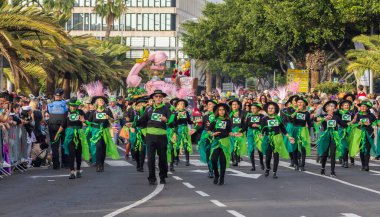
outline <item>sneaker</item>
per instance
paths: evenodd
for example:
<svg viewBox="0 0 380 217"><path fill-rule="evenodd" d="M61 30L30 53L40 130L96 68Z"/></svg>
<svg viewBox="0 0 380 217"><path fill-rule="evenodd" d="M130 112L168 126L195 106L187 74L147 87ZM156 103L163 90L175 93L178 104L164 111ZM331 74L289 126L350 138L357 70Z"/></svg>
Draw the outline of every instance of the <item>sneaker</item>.
<svg viewBox="0 0 380 217"><path fill-rule="evenodd" d="M150 180L149 183L149 185L156 185L157 184L155 180Z"/></svg>
<svg viewBox="0 0 380 217"><path fill-rule="evenodd" d="M267 177L269 176L269 170L267 169L264 174L266 178Z"/></svg>
<svg viewBox="0 0 380 217"><path fill-rule="evenodd" d="M326 169L322 168L320 173L321 175L325 175L325 170Z"/></svg>
<svg viewBox="0 0 380 217"><path fill-rule="evenodd" d="M4 161L2 165L2 168L7 168L11 167L11 165Z"/></svg>
<svg viewBox="0 0 380 217"><path fill-rule="evenodd" d="M215 176L213 182L215 185L218 184L219 178L219 176Z"/></svg>
<svg viewBox="0 0 380 217"><path fill-rule="evenodd" d="M331 172L330 177L335 178L336 178L336 176L335 172Z"/></svg>
<svg viewBox="0 0 380 217"><path fill-rule="evenodd" d="M82 176L80 171L77 171L76 174L76 178L81 178Z"/></svg>
<svg viewBox="0 0 380 217"><path fill-rule="evenodd" d="M277 179L278 177L275 171L273 174L273 179Z"/></svg>
<svg viewBox="0 0 380 217"><path fill-rule="evenodd" d="M75 179L76 178L74 173L71 173L69 177L69 179Z"/></svg>
<svg viewBox="0 0 380 217"><path fill-rule="evenodd" d="M208 175L209 178L214 178L213 172L209 172Z"/></svg>

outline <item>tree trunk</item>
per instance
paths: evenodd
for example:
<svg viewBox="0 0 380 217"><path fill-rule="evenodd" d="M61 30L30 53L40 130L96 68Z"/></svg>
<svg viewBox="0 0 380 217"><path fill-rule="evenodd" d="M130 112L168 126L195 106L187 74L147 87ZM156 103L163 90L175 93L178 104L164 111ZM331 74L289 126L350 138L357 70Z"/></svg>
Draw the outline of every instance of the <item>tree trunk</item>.
<svg viewBox="0 0 380 217"><path fill-rule="evenodd" d="M69 99L70 98L71 88L70 84L71 78L71 74L69 72L65 72L63 83L63 85L64 95L65 99Z"/></svg>
<svg viewBox="0 0 380 217"><path fill-rule="evenodd" d="M312 53L310 53L306 54L306 66L309 71L310 71L310 87L312 91L320 81L320 75L323 71L325 66L326 66L327 57L325 51L321 50L317 50Z"/></svg>
<svg viewBox="0 0 380 217"><path fill-rule="evenodd" d="M212 73L210 71L206 71L206 91L207 93L212 92Z"/></svg>
<svg viewBox="0 0 380 217"><path fill-rule="evenodd" d="M218 72L216 74L216 88L221 88L222 84L221 83L221 74L222 73Z"/></svg>
<svg viewBox="0 0 380 217"><path fill-rule="evenodd" d="M46 95L48 98L52 98L54 94L55 88L55 76L51 74L48 73L48 75L46 79Z"/></svg>

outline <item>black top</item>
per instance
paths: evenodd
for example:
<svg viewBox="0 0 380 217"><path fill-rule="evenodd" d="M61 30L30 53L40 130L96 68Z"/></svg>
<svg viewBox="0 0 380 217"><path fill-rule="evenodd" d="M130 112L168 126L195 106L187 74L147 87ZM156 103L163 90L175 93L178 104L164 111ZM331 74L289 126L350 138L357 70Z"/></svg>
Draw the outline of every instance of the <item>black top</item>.
<svg viewBox="0 0 380 217"><path fill-rule="evenodd" d="M341 110L337 110L334 114L340 117L342 121L346 123L351 122L354 118L355 114L353 110L351 111L344 112ZM344 126L339 126L342 127Z"/></svg>
<svg viewBox="0 0 380 217"><path fill-rule="evenodd" d="M214 120L215 122L215 115L213 119L212 117L210 121L210 113L208 112L202 116L202 126L199 126L201 127L197 129L200 131L204 130L208 131L210 127L210 125Z"/></svg>
<svg viewBox="0 0 380 217"><path fill-rule="evenodd" d="M83 127L83 123L80 120L80 116L84 117L85 114L84 113L82 110L78 110L74 112L69 111L65 112L65 119L62 124L61 126L64 128L71 127L79 127L79 128Z"/></svg>
<svg viewBox="0 0 380 217"><path fill-rule="evenodd" d="M322 123L323 128L326 130L329 128L334 128L332 129L337 130L339 125L343 127L347 127L347 123L343 121L342 120L339 115L338 116L335 112L330 120L324 120ZM319 116L320 118L324 118L325 119L328 115L329 114L324 114L320 116ZM316 122L318 117L315 117L314 119Z"/></svg>
<svg viewBox="0 0 380 217"><path fill-rule="evenodd" d="M231 119L227 119L221 120L215 119L215 121L210 124L209 131L216 132L220 132L222 133L215 137L216 138L225 138L229 136L229 132L230 134L232 131L232 124Z"/></svg>
<svg viewBox="0 0 380 217"><path fill-rule="evenodd" d="M192 124L191 118L189 112L187 111L181 111L183 112L177 111L175 114L175 120L174 118L175 125Z"/></svg>
<svg viewBox="0 0 380 217"><path fill-rule="evenodd" d="M245 115L246 113L240 110L238 115L236 116L232 116L231 114L230 118L232 123L232 128L238 127L239 128L243 130L245 123L244 125Z"/></svg>
<svg viewBox="0 0 380 217"><path fill-rule="evenodd" d="M304 111L302 112L298 112L292 117L290 117L290 119L294 125L294 126L298 126L305 127L307 123L308 127L311 127L312 125L310 117L310 113L308 111Z"/></svg>
<svg viewBox="0 0 380 217"><path fill-rule="evenodd" d="M84 120L88 120L92 112L94 112L94 110L87 110L89 111L85 112L84 118L86 119Z"/></svg>
<svg viewBox="0 0 380 217"><path fill-rule="evenodd" d="M167 127L166 122L162 122L161 119L162 116L169 120L171 114L170 110L168 106L164 105L163 107L154 109L153 107L148 107L145 111L141 118L137 121L137 126L141 127L146 125L147 128L151 128L151 127L155 128L166 129Z"/></svg>
<svg viewBox="0 0 380 217"><path fill-rule="evenodd" d="M106 117L107 114L109 117L113 117L113 116L112 112L108 109L106 109L101 112L94 110L90 115L88 121L92 122L90 123L95 123L94 126L101 126L99 125L103 124L103 128L108 128L110 125L109 121Z"/></svg>
<svg viewBox="0 0 380 217"><path fill-rule="evenodd" d="M261 121L264 117L264 115L262 114L252 115L254 114L248 114L245 119L245 131L249 129L248 128L256 129L260 129L259 128ZM258 127L254 127L251 125L255 124L259 126Z"/></svg>
<svg viewBox="0 0 380 217"><path fill-rule="evenodd" d="M40 110L34 110L33 112L35 124L34 133L36 137L40 137L38 136L42 135L41 126L41 122L43 119L43 118L42 114Z"/></svg>
<svg viewBox="0 0 380 217"><path fill-rule="evenodd" d="M363 115L365 114L361 115L360 113L357 114L355 123L363 123L363 126L361 128L366 130L371 134L372 134L374 130L372 126L370 125L368 126L364 125L364 121L365 123L367 119L370 123L371 124L376 121L376 117L371 113L368 110L367 114Z"/></svg>
<svg viewBox="0 0 380 217"><path fill-rule="evenodd" d="M279 121L275 118L273 116L273 118L266 116L262 118L260 124L262 128L262 133L266 135L269 135L269 133L279 134L280 133L287 134L286 128L285 127L282 121L279 124Z"/></svg>

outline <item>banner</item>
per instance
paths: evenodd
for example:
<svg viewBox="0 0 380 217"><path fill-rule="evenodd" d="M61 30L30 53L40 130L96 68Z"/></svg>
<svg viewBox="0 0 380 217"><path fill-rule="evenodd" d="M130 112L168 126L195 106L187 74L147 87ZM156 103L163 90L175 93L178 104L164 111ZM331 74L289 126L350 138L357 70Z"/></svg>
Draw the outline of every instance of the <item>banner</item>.
<svg viewBox="0 0 380 217"><path fill-rule="evenodd" d="M288 69L287 74L287 84L288 84L292 82L299 82L299 92L303 92L305 93L309 92L309 75L308 70L298 70Z"/></svg>

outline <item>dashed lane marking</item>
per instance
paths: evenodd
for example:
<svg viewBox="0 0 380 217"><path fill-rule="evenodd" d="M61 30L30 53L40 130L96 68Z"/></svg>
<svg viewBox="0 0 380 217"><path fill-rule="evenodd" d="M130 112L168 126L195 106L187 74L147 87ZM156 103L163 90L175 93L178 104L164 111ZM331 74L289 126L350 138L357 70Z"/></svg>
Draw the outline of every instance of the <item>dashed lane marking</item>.
<svg viewBox="0 0 380 217"><path fill-rule="evenodd" d="M183 180L183 179L177 176L172 176L174 179L179 181Z"/></svg>
<svg viewBox="0 0 380 217"><path fill-rule="evenodd" d="M226 205L217 200L210 200L210 202L214 203L216 206L221 207L226 207Z"/></svg>
<svg viewBox="0 0 380 217"><path fill-rule="evenodd" d="M208 197L211 196L206 193L202 191L195 191L196 193L203 197Z"/></svg>
<svg viewBox="0 0 380 217"><path fill-rule="evenodd" d="M191 189L196 188L194 186L187 182L183 182L183 186L184 185L189 188Z"/></svg>
<svg viewBox="0 0 380 217"><path fill-rule="evenodd" d="M245 216L234 210L227 210L227 212L235 216L236 217L245 217Z"/></svg>

